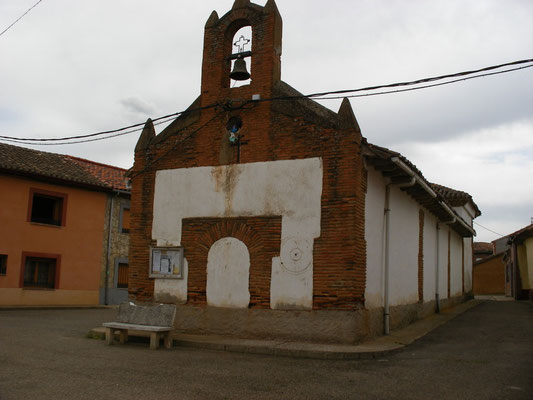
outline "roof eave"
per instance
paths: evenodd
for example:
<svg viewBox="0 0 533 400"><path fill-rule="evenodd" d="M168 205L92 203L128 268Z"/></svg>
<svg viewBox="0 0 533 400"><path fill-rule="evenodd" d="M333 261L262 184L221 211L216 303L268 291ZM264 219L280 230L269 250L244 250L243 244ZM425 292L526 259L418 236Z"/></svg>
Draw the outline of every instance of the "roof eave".
<svg viewBox="0 0 533 400"><path fill-rule="evenodd" d="M424 207L437 217L440 222L448 224L463 237L471 237L476 235L475 230L459 215L452 208L443 197L431 188L430 184L421 174L416 168L412 168L409 161L399 153L375 146L367 143L364 153L367 163L372 166L377 170L393 184L400 184L415 178L416 184L402 188L400 189L408 194Z"/></svg>
<svg viewBox="0 0 533 400"><path fill-rule="evenodd" d="M47 183L60 185L63 186L72 186L86 189L96 191L109 192L113 192L114 188L107 186L103 186L71 180L61 178L57 177L46 176L41 174L37 174L29 171L12 170L0 167L0 174L17 176L23 178L30 179Z"/></svg>

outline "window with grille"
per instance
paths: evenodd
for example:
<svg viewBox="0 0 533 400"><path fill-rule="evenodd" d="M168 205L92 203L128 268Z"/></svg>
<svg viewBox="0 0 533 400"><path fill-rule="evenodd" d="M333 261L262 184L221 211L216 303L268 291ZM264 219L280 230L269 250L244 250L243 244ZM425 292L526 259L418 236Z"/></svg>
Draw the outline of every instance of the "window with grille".
<svg viewBox="0 0 533 400"><path fill-rule="evenodd" d="M118 267L117 288L128 288L128 270L129 266L128 263L120 263L119 262Z"/></svg>
<svg viewBox="0 0 533 400"><path fill-rule="evenodd" d="M35 288L54 289L56 285L56 275L57 259L53 258L31 257L27 256L25 259L23 281L23 288Z"/></svg>

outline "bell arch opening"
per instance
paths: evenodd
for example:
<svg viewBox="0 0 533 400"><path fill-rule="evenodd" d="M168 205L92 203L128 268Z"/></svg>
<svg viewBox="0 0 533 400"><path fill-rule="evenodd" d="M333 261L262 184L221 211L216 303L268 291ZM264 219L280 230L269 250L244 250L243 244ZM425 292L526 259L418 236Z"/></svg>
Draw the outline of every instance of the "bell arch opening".
<svg viewBox="0 0 533 400"><path fill-rule="evenodd" d="M251 84L252 66L252 27L248 23L247 25L240 27L233 35L231 39L231 61L229 83L231 88L247 85Z"/></svg>

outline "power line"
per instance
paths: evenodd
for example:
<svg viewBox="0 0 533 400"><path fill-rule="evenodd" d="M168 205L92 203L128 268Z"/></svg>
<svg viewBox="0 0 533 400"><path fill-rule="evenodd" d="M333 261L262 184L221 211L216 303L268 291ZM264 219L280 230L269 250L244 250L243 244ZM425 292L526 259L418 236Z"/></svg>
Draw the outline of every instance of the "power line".
<svg viewBox="0 0 533 400"><path fill-rule="evenodd" d="M44 146L45 145L60 145L75 144L92 142L116 137L140 131L144 128L145 122L141 128L136 128L122 132L115 133L107 136L101 137L94 137L90 139L84 139L74 140L66 142L55 142L34 143L30 143L16 139L0 139L2 141L17 143L19 144L36 145ZM159 125L170 121L174 119L174 116L169 118L153 124L155 125ZM134 125L138 127L138 124Z"/></svg>
<svg viewBox="0 0 533 400"><path fill-rule="evenodd" d="M412 88L401 89L379 92L362 94L339 96L321 97L317 97L314 99L321 100L339 99L346 98L367 97L372 96L405 92L434 87L450 84L477 78L501 74L505 73L519 70L533 67L533 64L525 66L495 72L489 73L466 77L445 82L438 83L420 86Z"/></svg>
<svg viewBox="0 0 533 400"><path fill-rule="evenodd" d="M20 20L34 8L43 0L39 0L23 14L10 25L0 33L0 37L1 36L6 32Z"/></svg>
<svg viewBox="0 0 533 400"><path fill-rule="evenodd" d="M500 236L500 237L504 237L506 235L503 235L482 225L475 221L473 221L474 223L475 224L484 229Z"/></svg>
<svg viewBox="0 0 533 400"><path fill-rule="evenodd" d="M153 165L162 159L170 153L175 150L178 145L187 139L191 137L210 123L222 115L222 113L227 110L223 109L217 113L211 118L203 124L195 129L185 136L178 137L173 145L166 151L156 158L152 160L148 160L144 167L139 171L135 173L130 174L128 178L132 179L139 175L147 170L150 165ZM178 131L173 134L182 133L186 128Z"/></svg>
<svg viewBox="0 0 533 400"><path fill-rule="evenodd" d="M362 97L397 93L422 89L450 84L477 78L506 73L523 69L533 67L533 64L494 72L490 72L479 74L481 72L489 71L509 66L532 63L533 59L525 59L498 65L490 66L475 70L465 71L445 75L395 83L371 86L354 89L347 89L316 93L305 95L285 96L246 101L241 107L247 104L270 101L278 101L305 98L313 98L319 100L337 99L347 97ZM44 145L59 145L83 143L111 138L124 135L142 130L146 122L143 122L116 129L104 131L83 135L72 136L57 138L27 138L7 136L0 135L0 141L7 141L21 144ZM222 106L219 102L207 106L191 109L170 114L153 119L154 122L160 121L156 125L166 122L170 119L177 117L183 114L206 109ZM460 77L451 81L436 83L408 88L371 93L360 94L360 92L387 88L411 86L452 78L455 77ZM330 96L328 95L345 94L342 96ZM349 93L359 93L350 95Z"/></svg>
<svg viewBox="0 0 533 400"><path fill-rule="evenodd" d="M4 136L0 135L0 139L9 139L7 140L22 142L33 141L37 142L60 141L88 138L92 137L115 133L127 130L133 128L142 127L139 129L133 130L128 133L134 132L140 130L145 126L145 122L141 122L143 123L138 123L121 128L112 130L102 131L95 133L83 135L73 136L58 138L27 138ZM219 105L217 102L216 104L178 112L159 117L152 120L153 122L167 119L176 117L183 114L215 107ZM119 136L120 135L114 135L110 137Z"/></svg>
<svg viewBox="0 0 533 400"><path fill-rule="evenodd" d="M345 89L333 91L314 93L314 94L295 96L290 96L258 100L261 101L267 101L275 99L285 99L305 97L310 98L325 96L331 94L339 94L350 93L396 87L417 85L422 83L426 83L435 81L469 75L501 68L508 66L530 63L532 63L533 59L523 59L525 60L520 60L492 66L486 67L480 69L453 73L434 77L418 79L418 80L393 83L389 84L371 86L354 89ZM481 77L482 75L477 76Z"/></svg>

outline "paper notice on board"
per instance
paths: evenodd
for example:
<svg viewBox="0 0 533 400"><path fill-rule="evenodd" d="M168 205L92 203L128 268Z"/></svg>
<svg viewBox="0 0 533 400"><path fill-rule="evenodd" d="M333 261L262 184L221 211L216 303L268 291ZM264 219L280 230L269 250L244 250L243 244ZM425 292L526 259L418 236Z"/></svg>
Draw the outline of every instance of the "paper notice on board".
<svg viewBox="0 0 533 400"><path fill-rule="evenodd" d="M155 273L159 273L161 270L161 251L159 250L153 250L152 253L152 271Z"/></svg>
<svg viewBox="0 0 533 400"><path fill-rule="evenodd" d="M169 256L167 255L166 255L161 258L160 262L161 268L160 266L161 272L162 273L167 274L171 273L171 261Z"/></svg>

